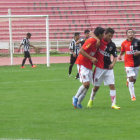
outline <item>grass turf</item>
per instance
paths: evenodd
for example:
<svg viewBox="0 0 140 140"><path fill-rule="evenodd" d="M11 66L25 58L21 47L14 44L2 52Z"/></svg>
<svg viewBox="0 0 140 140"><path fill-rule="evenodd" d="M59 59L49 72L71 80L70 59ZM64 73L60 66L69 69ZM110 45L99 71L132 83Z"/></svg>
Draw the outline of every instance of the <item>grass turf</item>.
<svg viewBox="0 0 140 140"><path fill-rule="evenodd" d="M125 84L126 84L126 77L123 63L117 63L114 70L115 72L115 76L117 95L117 103L121 108L121 110L111 110L111 103L109 93L109 88L102 85L98 92L94 101L94 109L87 109L86 107L90 94L91 90L91 86L83 102L83 109L79 110L72 107L71 101L72 97L76 92L80 85L80 81L73 79L76 74L76 66L74 66L73 71L73 76L68 78L68 68L69 64L52 64L50 68L46 68L46 65L38 65L38 67L34 69L29 66L21 70L19 66L10 66L0 67L0 134L0 138L19 139L23 139L31 138L29 139L52 140L121 140L139 140L140 135L139 131L140 127L140 123L139 119L140 113L139 109L140 103L139 86L140 82L139 77L135 85L135 90L137 98L136 102L131 101L128 89Z"/></svg>

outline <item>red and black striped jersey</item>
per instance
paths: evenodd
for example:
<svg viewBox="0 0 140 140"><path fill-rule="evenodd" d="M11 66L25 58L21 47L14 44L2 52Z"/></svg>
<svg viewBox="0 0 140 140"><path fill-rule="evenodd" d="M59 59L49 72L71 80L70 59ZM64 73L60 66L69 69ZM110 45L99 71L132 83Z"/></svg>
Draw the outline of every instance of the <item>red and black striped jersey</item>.
<svg viewBox="0 0 140 140"><path fill-rule="evenodd" d="M136 67L140 65L140 58L139 60L140 56L134 56L134 54L136 51L140 51L140 47L139 40L138 39L134 39L131 41L126 40L122 43L121 48L121 52L125 52L124 63L125 63L125 67Z"/></svg>
<svg viewBox="0 0 140 140"><path fill-rule="evenodd" d="M112 63L111 60L110 56L113 55L115 57L117 57L117 52L115 43L111 41L112 42L107 43L109 42L106 42L103 38L101 41L101 44L97 52L96 53L96 57L98 61L96 64L96 67L98 67L102 69L109 69L109 65Z"/></svg>

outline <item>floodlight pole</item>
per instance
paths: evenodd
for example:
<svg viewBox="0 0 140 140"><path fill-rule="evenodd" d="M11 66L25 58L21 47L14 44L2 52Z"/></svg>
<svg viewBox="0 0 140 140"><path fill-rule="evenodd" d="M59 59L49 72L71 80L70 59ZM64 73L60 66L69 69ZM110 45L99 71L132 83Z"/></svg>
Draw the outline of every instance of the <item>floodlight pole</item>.
<svg viewBox="0 0 140 140"><path fill-rule="evenodd" d="M9 41L10 45L10 55L11 61L11 65L13 65L13 53L12 40L12 26L11 17L10 17L9 18L9 35L10 43ZM9 16L12 16L11 15L11 9L8 9L8 12Z"/></svg>

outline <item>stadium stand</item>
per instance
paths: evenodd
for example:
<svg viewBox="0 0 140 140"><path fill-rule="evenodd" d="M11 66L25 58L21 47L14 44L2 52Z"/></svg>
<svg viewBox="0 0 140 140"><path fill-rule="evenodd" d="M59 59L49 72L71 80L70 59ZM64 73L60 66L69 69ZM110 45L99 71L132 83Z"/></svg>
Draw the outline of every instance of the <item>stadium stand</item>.
<svg viewBox="0 0 140 140"><path fill-rule="evenodd" d="M129 28L134 28L137 32L137 37L140 38L140 1L138 0L60 0L38 0L40 1L32 0L4 0L0 0L0 9L1 7L0 15L7 15L8 9L11 9L12 15L49 15L50 38L51 40L55 39L59 40L64 39L70 39L73 37L73 33L76 31L83 33L84 29L93 29L98 26L107 27L113 27L116 31L115 38L119 39L125 37L125 30ZM23 29L27 29L34 34L33 39L45 39L45 34L41 31L45 30L45 26L42 19L36 20L36 23L32 25L30 19L21 21L17 20L13 21L13 40L21 40L21 36L25 34ZM8 33L8 22L0 22L0 40L9 40ZM17 30L17 28L20 24L21 28Z"/></svg>

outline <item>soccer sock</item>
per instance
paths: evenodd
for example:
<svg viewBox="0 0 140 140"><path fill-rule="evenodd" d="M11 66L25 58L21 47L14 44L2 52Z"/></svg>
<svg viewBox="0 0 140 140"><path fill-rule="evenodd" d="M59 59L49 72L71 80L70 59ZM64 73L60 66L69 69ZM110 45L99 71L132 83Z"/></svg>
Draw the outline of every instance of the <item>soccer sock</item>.
<svg viewBox="0 0 140 140"><path fill-rule="evenodd" d="M73 64L70 64L69 69L69 76L71 74L72 70Z"/></svg>
<svg viewBox="0 0 140 140"><path fill-rule="evenodd" d="M110 94L112 103L112 106L116 104L116 90L110 90Z"/></svg>
<svg viewBox="0 0 140 140"><path fill-rule="evenodd" d="M93 88L90 96L90 100L94 100L94 95L95 97L96 92L93 91Z"/></svg>
<svg viewBox="0 0 140 140"><path fill-rule="evenodd" d="M81 104L81 103L83 100L86 94L88 89L86 88L85 88L82 93L78 98L78 100L77 104Z"/></svg>
<svg viewBox="0 0 140 140"><path fill-rule="evenodd" d="M76 78L79 78L79 73L77 73Z"/></svg>
<svg viewBox="0 0 140 140"><path fill-rule="evenodd" d="M81 85L77 92L75 96L75 98L77 98L81 95L85 88L83 85Z"/></svg>
<svg viewBox="0 0 140 140"><path fill-rule="evenodd" d="M24 58L22 62L22 65L23 67L26 61L26 58Z"/></svg>
<svg viewBox="0 0 140 140"><path fill-rule="evenodd" d="M135 97L134 87L134 83L133 82L129 82L129 90L131 98Z"/></svg>
<svg viewBox="0 0 140 140"><path fill-rule="evenodd" d="M33 66L31 58L29 58L29 61L32 66Z"/></svg>

